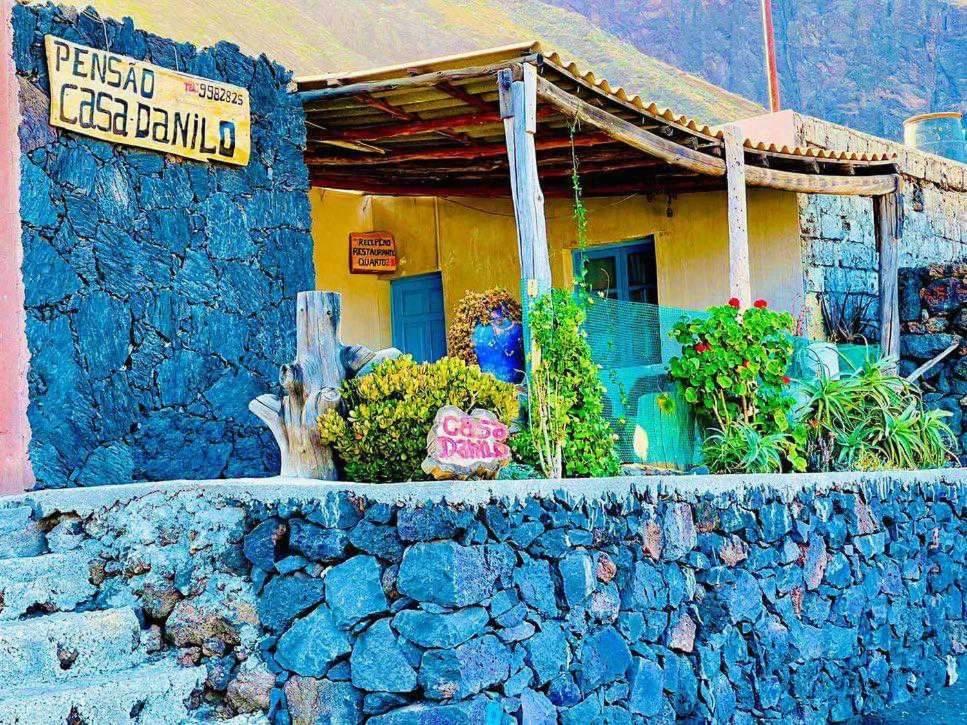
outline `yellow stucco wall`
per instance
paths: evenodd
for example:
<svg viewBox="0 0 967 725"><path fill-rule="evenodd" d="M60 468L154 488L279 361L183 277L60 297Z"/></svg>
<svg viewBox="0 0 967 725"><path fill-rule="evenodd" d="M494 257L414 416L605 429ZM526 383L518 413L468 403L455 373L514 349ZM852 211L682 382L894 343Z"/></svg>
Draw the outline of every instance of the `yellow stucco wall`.
<svg viewBox="0 0 967 725"><path fill-rule="evenodd" d="M396 236L400 257L399 276L441 271L448 318L466 290L502 286L516 293L519 279L514 220L509 200L376 197L314 188L311 193L317 288L344 292L343 340L383 348L391 343L389 278L348 274L348 236L350 231L391 231ZM660 304L697 309L724 302L729 297L726 194L713 192L673 197L670 207L667 198L587 199L590 244L609 244L655 234ZM769 190L750 190L748 201L751 269L753 296L766 298L772 306L798 313L802 302L802 271L797 195ZM572 252L576 244L571 202L557 198L546 203L546 215L554 284L563 285L570 279Z"/></svg>

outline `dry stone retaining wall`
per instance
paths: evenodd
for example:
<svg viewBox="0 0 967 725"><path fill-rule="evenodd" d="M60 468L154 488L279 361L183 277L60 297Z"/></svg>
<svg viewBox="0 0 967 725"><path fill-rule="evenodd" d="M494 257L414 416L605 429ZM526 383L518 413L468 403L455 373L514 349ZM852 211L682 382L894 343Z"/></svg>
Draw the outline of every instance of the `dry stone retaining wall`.
<svg viewBox="0 0 967 725"><path fill-rule="evenodd" d="M294 299L297 291L314 287L307 173L302 157L305 135L301 104L286 91L291 73L263 57L250 59L229 42L202 49L143 33L132 24L52 5L15 5L13 16L15 62L20 83L22 167L21 193L29 368L30 458L39 487L55 487L185 477L209 478L277 472L277 450L267 429L246 410L248 400L276 385L279 366L294 353ZM252 111L252 157L247 167L207 164L116 145L54 129L48 124L49 94L43 38L47 34L250 89Z"/></svg>
<svg viewBox="0 0 967 725"><path fill-rule="evenodd" d="M901 373L907 375L954 344L960 344L948 357L925 373L920 383L924 391L924 400L930 407L945 410L951 414L947 421L958 438L962 464L967 462L967 262L957 265L937 265L920 268L900 269L899 282L901 329Z"/></svg>
<svg viewBox="0 0 967 725"><path fill-rule="evenodd" d="M10 614L129 607L137 611L149 651L208 673L189 701L198 719L264 711L273 723L370 722L387 725L435 722L511 723L668 722L840 721L936 691L957 674L966 646L964 593L967 550L967 480L962 469L934 472L856 476L695 477L659 480L646 487L628 479L558 482L346 485L277 480L176 484L43 492L9 501L7 507L30 507L32 521L14 516L0 548L31 546L5 555L75 557L84 583L40 606L42 585L5 595ZM44 616L23 620L42 627Z"/></svg>

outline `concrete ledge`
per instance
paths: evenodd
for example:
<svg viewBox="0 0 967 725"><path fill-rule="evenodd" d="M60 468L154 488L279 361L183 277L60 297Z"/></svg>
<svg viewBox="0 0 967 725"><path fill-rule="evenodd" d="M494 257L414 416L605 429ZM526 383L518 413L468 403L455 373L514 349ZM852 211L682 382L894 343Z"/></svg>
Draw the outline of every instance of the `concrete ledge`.
<svg viewBox="0 0 967 725"><path fill-rule="evenodd" d="M788 500L804 489L820 492L832 489L865 490L873 488L879 491L922 485L967 486L967 468L949 468L927 471L897 471L868 473L669 476L550 480L441 482L413 482L381 484L322 481L284 477L213 480L180 480L110 485L93 487L36 491L0 499L0 507L29 504L44 517L58 512L73 512L84 515L122 503L152 495L171 497L182 494L219 497L244 502L312 501L326 498L329 494L350 493L378 503L421 503L446 501L450 504L480 506L499 499L521 500L533 497L541 498L561 494L572 500L595 500L605 497L623 498L630 495L689 499L755 490L774 492Z"/></svg>

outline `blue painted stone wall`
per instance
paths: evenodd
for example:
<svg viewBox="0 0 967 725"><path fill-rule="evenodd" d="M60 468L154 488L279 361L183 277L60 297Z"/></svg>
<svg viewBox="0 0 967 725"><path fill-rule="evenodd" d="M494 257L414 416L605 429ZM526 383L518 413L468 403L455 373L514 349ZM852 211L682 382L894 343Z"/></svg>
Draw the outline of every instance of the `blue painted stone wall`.
<svg viewBox="0 0 967 725"><path fill-rule="evenodd" d="M962 469L908 474L761 477L785 490L728 488L724 477L669 479L659 484L695 487L676 495L613 480L563 485L584 498L542 482L503 482L481 496L458 486L434 487L454 503L420 503L425 485L291 487L224 483L132 487L129 501L95 497L99 490L44 492L24 500L35 512L32 522L0 503L0 557L60 553L90 560L82 580L95 586L76 610L135 607L153 653L209 672L196 704L198 719L262 711L276 724L373 722L379 725L430 723L548 723L733 722L836 722L934 692L966 663L967 478ZM28 613L37 607L16 588L6 601ZM40 584L31 596L47 601Z"/></svg>
<svg viewBox="0 0 967 725"><path fill-rule="evenodd" d="M791 502L765 491L674 499L631 494L584 503L562 493L548 498L502 499L484 507L398 507L342 496L319 506L257 510L243 550L251 564L268 666L277 676L274 722L363 722L396 725L438 722L508 722L569 724L691 721L749 723L763 719L796 722L839 721L937 690L963 651L966 530L964 486L929 485L923 490L857 488L818 494L803 490ZM314 701L307 692L327 693Z"/></svg>
<svg viewBox="0 0 967 725"><path fill-rule="evenodd" d="M305 137L301 105L286 91L291 73L263 57L251 59L227 42L203 50L139 31L131 22L100 19L92 9L16 5L13 16L15 58L21 91L23 273L26 290L32 466L40 488L144 480L269 474L278 471L277 452L269 432L246 409L249 399L276 386L279 366L294 354L294 297L298 291L313 288L307 170L302 159ZM49 34L250 89L252 110L252 159L246 168L207 164L111 144L53 129L48 124L48 86L43 37Z"/></svg>

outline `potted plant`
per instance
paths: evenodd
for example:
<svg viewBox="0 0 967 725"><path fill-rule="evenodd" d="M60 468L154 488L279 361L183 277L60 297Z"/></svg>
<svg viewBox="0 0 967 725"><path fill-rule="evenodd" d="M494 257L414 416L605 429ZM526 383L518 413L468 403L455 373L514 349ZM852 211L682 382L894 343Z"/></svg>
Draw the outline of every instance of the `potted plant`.
<svg viewBox="0 0 967 725"><path fill-rule="evenodd" d="M868 344L866 334L869 327L869 314L876 298L870 294L853 291L834 295L827 292L820 297L821 312L828 343L814 343L809 347L825 362L830 354L835 354L838 374L852 374L859 370L868 362L876 361L878 354L877 346ZM822 370L828 377L836 377L832 370ZM832 345L833 353L827 352Z"/></svg>
<svg viewBox="0 0 967 725"><path fill-rule="evenodd" d="M477 364L482 371L490 374L502 381L517 384L523 380L525 371L521 306L505 289L495 288L484 292L468 291L458 306L454 320L448 331L448 347L450 355L457 357L472 365Z"/></svg>

